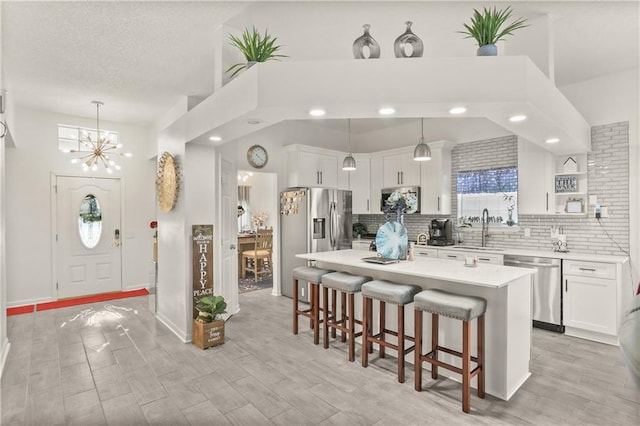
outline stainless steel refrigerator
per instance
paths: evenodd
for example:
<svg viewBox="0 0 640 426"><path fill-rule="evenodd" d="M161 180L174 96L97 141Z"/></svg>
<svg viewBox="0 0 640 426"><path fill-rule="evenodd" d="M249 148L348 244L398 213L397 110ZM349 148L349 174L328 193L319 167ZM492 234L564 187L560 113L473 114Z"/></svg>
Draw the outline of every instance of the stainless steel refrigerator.
<svg viewBox="0 0 640 426"><path fill-rule="evenodd" d="M296 254L336 250L351 249L352 239L352 191L320 188L290 188L280 193L281 243L281 284L282 294L288 297L293 297L292 270L297 267L306 265L308 261L294 257ZM299 282L299 297L301 301L308 301L308 286L306 282Z"/></svg>

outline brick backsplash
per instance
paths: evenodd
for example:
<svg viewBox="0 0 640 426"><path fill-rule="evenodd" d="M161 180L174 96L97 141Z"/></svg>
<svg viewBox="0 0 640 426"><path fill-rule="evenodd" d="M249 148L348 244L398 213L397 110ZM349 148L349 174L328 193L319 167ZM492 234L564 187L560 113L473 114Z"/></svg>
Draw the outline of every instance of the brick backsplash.
<svg viewBox="0 0 640 426"><path fill-rule="evenodd" d="M608 207L609 217L597 221L590 210L589 217L566 217L558 215L519 215L519 228L491 231L487 246L520 248L524 247L540 250L551 250L551 227L561 228L566 235L569 251L610 255L619 255L629 251L629 131L628 121L591 127L592 150L588 155L588 195L597 195L599 204ZM457 211L455 179L457 171L474 170L517 165L517 137L509 136L456 145L452 152L452 213ZM446 216L405 215L404 221L410 239L415 239L418 233L427 232L430 219L448 217L455 222L456 215ZM370 232L374 233L385 220L384 215L357 215L354 220L365 224ZM478 227L471 230L463 230L464 244L479 245L481 237ZM530 230L530 237L524 237L524 227ZM607 237L606 232L612 237L613 242Z"/></svg>

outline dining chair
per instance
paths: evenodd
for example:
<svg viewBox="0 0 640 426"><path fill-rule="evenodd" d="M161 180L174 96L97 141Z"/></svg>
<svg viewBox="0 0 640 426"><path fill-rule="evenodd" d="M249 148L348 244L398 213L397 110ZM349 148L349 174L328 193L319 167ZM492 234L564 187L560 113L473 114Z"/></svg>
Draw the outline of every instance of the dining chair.
<svg viewBox="0 0 640 426"><path fill-rule="evenodd" d="M242 275L244 279L248 270L254 273L254 282L258 281L260 275L268 274L272 272L272 257L273 235L273 229L271 228L257 230L255 237L254 249L242 251Z"/></svg>

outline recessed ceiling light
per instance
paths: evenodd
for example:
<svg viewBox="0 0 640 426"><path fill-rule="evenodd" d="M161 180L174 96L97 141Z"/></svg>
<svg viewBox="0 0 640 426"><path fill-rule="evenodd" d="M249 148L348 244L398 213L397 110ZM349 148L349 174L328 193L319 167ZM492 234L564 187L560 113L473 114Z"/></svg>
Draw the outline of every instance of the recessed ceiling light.
<svg viewBox="0 0 640 426"><path fill-rule="evenodd" d="M249 119L248 118L247 123L253 125L261 124L262 122L262 120L258 119Z"/></svg>
<svg viewBox="0 0 640 426"><path fill-rule="evenodd" d="M320 117L325 115L326 111L324 109L318 108L314 108L316 109L312 109L309 111L309 115L316 117Z"/></svg>
<svg viewBox="0 0 640 426"><path fill-rule="evenodd" d="M395 113L396 112L394 108L390 107L383 107L379 109L378 112L381 115L391 115Z"/></svg>
<svg viewBox="0 0 640 426"><path fill-rule="evenodd" d="M509 121L514 122L520 122L526 120L527 116L522 114L518 114L520 115L514 115L509 118Z"/></svg>
<svg viewBox="0 0 640 426"><path fill-rule="evenodd" d="M557 143L561 140L559 138L553 137L551 138L547 138L545 142L549 144L552 144Z"/></svg>
<svg viewBox="0 0 640 426"><path fill-rule="evenodd" d="M223 139L219 136L215 135L209 137L209 140L214 141L220 141Z"/></svg>
<svg viewBox="0 0 640 426"><path fill-rule="evenodd" d="M459 114L461 114L467 111L466 107L462 106L457 106L459 107L454 107L450 109L449 108L449 113L454 115Z"/></svg>

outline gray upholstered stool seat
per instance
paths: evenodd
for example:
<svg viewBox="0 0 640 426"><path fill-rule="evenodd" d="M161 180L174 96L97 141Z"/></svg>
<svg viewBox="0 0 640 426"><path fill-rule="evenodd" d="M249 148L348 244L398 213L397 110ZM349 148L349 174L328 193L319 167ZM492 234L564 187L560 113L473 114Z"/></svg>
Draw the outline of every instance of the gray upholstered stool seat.
<svg viewBox="0 0 640 426"><path fill-rule="evenodd" d="M334 271L319 268L311 266L302 266L300 267L294 268L292 272L293 278L310 282L311 283L320 283L323 276Z"/></svg>
<svg viewBox="0 0 640 426"><path fill-rule="evenodd" d="M293 283L293 334L298 334L298 316L302 315L310 319L310 327L314 330L313 337L315 345L319 344L320 304L320 296L319 287L323 276L334 271L310 266L302 266L293 269L292 273ZM308 309L301 309L299 306L299 280L301 280L309 282L309 301L310 305Z"/></svg>
<svg viewBox="0 0 640 426"><path fill-rule="evenodd" d="M484 387L484 321L487 304L486 299L480 297L456 294L436 289L429 289L421 292L415 296L415 317L414 321L415 331L415 390L420 391L422 386L422 362L427 362L431 364L431 375L433 379L438 379L438 368L441 367L462 375L462 408L465 413L470 412L470 395L471 379L477 376L477 393L480 398L484 398L485 394ZM439 326L439 315L463 321L462 340L462 353L448 347L440 346L438 342ZM422 354L422 346L423 312L428 312L432 314L431 352ZM438 360L438 352L444 352L462 358L462 368ZM477 318L477 357L471 356L471 321ZM471 369L471 362L476 362L476 368Z"/></svg>
<svg viewBox="0 0 640 426"><path fill-rule="evenodd" d="M364 297L367 297L381 301L398 305L405 305L412 302L415 295L422 290L419 286L401 284L397 284L382 280L374 280L363 285L361 290Z"/></svg>
<svg viewBox="0 0 640 426"><path fill-rule="evenodd" d="M417 294L414 299L415 305L415 309L463 321L469 321L474 319L485 313L487 303L486 299L479 297L453 294L437 289L427 289Z"/></svg>
<svg viewBox="0 0 640 426"><path fill-rule="evenodd" d="M341 341L346 342L348 336L349 362L355 361L355 338L363 334L361 332L355 333L355 324L361 324L363 323L355 318L354 295L359 292L363 284L372 279L368 277L354 275L343 272L334 272L322 276L323 296L323 340L324 348L329 348L329 331L330 327L334 338L337 329L341 331ZM341 305L341 311L339 317L336 308L337 292L340 291ZM332 305L331 310L329 307L329 289L332 289Z"/></svg>
<svg viewBox="0 0 640 426"><path fill-rule="evenodd" d="M379 358L385 358L385 346L397 351L398 367L398 382L403 383L405 379L404 368L406 354L414 350L414 346L405 349L405 340L414 341L414 337L405 335L404 328L404 309L405 305L412 303L415 295L422 289L418 286L394 283L382 280L373 280L362 285L361 290L363 301L363 339L362 362L363 367L368 367L368 354L373 352L373 343L379 344ZM397 304L397 319L398 327L397 331L387 329L385 324L386 308L386 303ZM379 333L374 336L372 331L373 319L373 307L372 303L374 299L379 301L380 305L379 314ZM397 337L397 344L391 343L385 339L386 333Z"/></svg>
<svg viewBox="0 0 640 426"><path fill-rule="evenodd" d="M362 276L354 275L343 272L334 272L326 274L322 278L322 285L326 287L347 293L352 293L359 292L363 284L371 280L371 278Z"/></svg>

